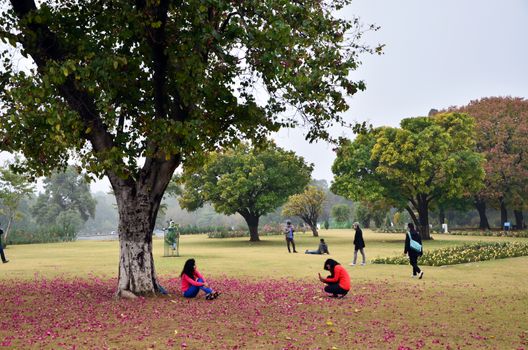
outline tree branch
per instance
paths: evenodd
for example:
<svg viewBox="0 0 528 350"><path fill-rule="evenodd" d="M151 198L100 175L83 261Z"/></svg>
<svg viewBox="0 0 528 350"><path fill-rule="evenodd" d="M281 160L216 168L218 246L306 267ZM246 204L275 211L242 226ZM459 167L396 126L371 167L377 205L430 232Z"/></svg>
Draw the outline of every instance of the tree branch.
<svg viewBox="0 0 528 350"><path fill-rule="evenodd" d="M100 117L100 113L93 98L85 91L79 90L76 86L73 78L70 76L66 78L65 82L58 86L58 90L71 108L79 114L84 125L85 129L92 129L89 134L84 133L83 137L90 142L96 154L101 153L112 148L113 144L112 136L107 129ZM39 72L43 70L50 60L60 62L66 59L68 52L61 43L57 35L51 31L47 25L33 21L29 21L26 28L19 28L22 32L20 41L26 51L33 59L37 65ZM28 16L33 12L38 10L33 0L11 0L11 3L18 18L22 20ZM106 171L110 179L116 184L123 181L116 176L112 172Z"/></svg>

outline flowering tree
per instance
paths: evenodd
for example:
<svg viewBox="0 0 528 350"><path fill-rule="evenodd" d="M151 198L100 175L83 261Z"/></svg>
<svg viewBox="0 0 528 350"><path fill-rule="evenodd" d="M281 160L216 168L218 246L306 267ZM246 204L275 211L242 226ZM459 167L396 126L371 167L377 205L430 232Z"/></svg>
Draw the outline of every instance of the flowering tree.
<svg viewBox="0 0 528 350"><path fill-rule="evenodd" d="M517 227L525 227L522 211L528 208L528 136L528 101L523 98L503 97L490 97L472 101L468 105L461 107L453 107L448 110L466 113L475 118L476 126L476 150L482 154L487 160L484 167L486 173L485 185L475 197L475 203L481 217L480 228L489 230L489 224L485 215L486 203L490 203L501 209L501 223L508 221L507 206L514 207Z"/></svg>

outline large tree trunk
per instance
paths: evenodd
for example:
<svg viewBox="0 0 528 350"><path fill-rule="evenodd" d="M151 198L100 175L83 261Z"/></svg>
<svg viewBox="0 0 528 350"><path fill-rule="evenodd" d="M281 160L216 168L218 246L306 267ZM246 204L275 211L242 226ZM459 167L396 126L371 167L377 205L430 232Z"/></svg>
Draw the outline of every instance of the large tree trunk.
<svg viewBox="0 0 528 350"><path fill-rule="evenodd" d="M428 212L428 202L425 195L419 195L417 205L418 203L418 218L419 222L418 227L422 240L431 240L430 232Z"/></svg>
<svg viewBox="0 0 528 350"><path fill-rule="evenodd" d="M152 237L157 215L164 192L179 161L178 157L172 157L170 161L162 161L158 159L147 158L144 167L136 181L130 179L124 180L119 178L113 174L108 174L117 202L119 217L119 239L120 243L119 270L117 296L128 298L140 295L151 295L159 291L159 287L155 270L152 248Z"/></svg>
<svg viewBox="0 0 528 350"><path fill-rule="evenodd" d="M523 213L522 210L514 210L514 212L516 223L516 228L520 230L524 229L525 226Z"/></svg>
<svg viewBox="0 0 528 350"><path fill-rule="evenodd" d="M119 208L119 231L120 247L119 270L118 295L123 296L128 296L127 291L137 295L151 294L157 292L157 283L152 252L152 236L156 215L152 212L157 210L159 203L153 203L143 194L139 194L132 199L127 200L123 195L116 194L117 203L123 203Z"/></svg>
<svg viewBox="0 0 528 350"><path fill-rule="evenodd" d="M255 242L260 241L258 230L260 216L247 212L239 212L243 217L245 219L249 229L250 236L250 240L251 242Z"/></svg>
<svg viewBox="0 0 528 350"><path fill-rule="evenodd" d="M508 217L507 208L505 203L504 198L501 197L500 199L500 203L501 221L501 228L503 228L505 222L508 222Z"/></svg>
<svg viewBox="0 0 528 350"><path fill-rule="evenodd" d="M490 228L489 222L487 218L486 211L486 202L480 198L476 197L474 203L479 215L480 219L479 228L482 230L489 230Z"/></svg>

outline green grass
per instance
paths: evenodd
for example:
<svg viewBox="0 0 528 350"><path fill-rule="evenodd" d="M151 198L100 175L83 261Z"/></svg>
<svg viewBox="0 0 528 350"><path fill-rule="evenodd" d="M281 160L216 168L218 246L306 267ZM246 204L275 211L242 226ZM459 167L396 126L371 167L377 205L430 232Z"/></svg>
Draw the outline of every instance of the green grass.
<svg viewBox="0 0 528 350"><path fill-rule="evenodd" d="M196 259L199 266L210 275L221 275L263 278L276 277L312 278L320 271L327 256L311 255L304 254L304 249L316 249L319 239L308 233L295 235L298 254L288 254L283 237L279 236L271 236L263 237L261 242L253 243L246 238L210 239L203 235L185 235L180 238L180 257L163 257L163 239L154 239L154 253L157 273L161 275L178 275L185 260L192 257ZM117 272L119 246L117 241L79 241L64 243L21 245L10 246L5 251L11 262L2 266L3 272L0 279L9 277L13 278L30 279L37 273L44 276L86 276L90 274L98 276L116 276ZM488 274L505 273L504 268L517 270L516 265L526 265L528 257L518 258L442 267L426 267L428 278L437 278L446 282L457 282L468 272L485 268L488 273L483 276L476 275L472 279L479 281L489 281ZM366 252L368 260L378 257L401 255L403 251L404 234L392 234L376 233L365 229ZM353 230L322 230L319 235L328 242L332 258L344 264L350 262L353 256ZM352 270L352 279L364 280L394 278L398 281L406 281L409 274L410 266L387 266L370 264L365 267L357 267ZM528 239L519 238L434 235L434 240L424 242L424 250L430 250L480 241L485 242L515 241L528 242ZM520 268L519 272L523 271L528 272L528 268ZM528 280L523 286L528 287Z"/></svg>
<svg viewBox="0 0 528 350"><path fill-rule="evenodd" d="M411 266L368 264L364 267L348 265L353 256L353 230L321 230L320 236L327 241L332 258L345 265L352 278L352 290L345 308L316 299L305 304L304 299L297 300L298 309L290 321L284 305L273 309L273 304L260 299L254 301L262 312L261 337L247 338L241 349L303 349L300 338L294 334L298 331L309 332L313 323L324 331L310 335L309 340L325 349L331 349L334 343L338 349L353 349L352 339L362 334L366 336L357 348L396 349L398 344L410 344L410 348L418 348L422 338L427 342L425 348L446 349L448 343L453 348L519 349L527 347L528 334L528 257L504 259L440 267L424 267L425 276L423 280L410 279ZM163 241L157 238L153 244L157 272L174 294L171 300L149 301L147 307L157 312L167 310L164 305L177 308L160 319L142 325L150 329L151 335L140 341L128 338L98 344L91 334L80 335L78 339L101 348L148 348L153 340L163 348L168 335L181 325L171 323L185 305L191 305L179 298L177 278L186 259L195 258L199 269L208 277L220 281L225 277L262 283L261 287L266 289L266 281L277 280L317 287L303 287L304 298L311 300L320 296L317 272L322 272L323 262L329 256L305 255L304 249L316 249L319 239L308 233L295 235L298 254L288 254L283 236L262 237L262 242L250 243L247 238L210 239L203 235L180 236L180 257L163 257ZM8 285L14 280L31 282L36 274L46 278L59 277L63 280L94 277L117 277L118 253L118 241L80 241L68 243L11 246L5 251L11 263L1 265L0 283L4 281ZM236 296L224 295L217 305L226 305L216 310L212 304L210 312L229 310L225 320L222 312L218 315L217 326L223 332L220 338L211 337L212 344L236 344L240 333L247 331L244 324L247 310L253 310L250 299L243 310L237 310L237 298L247 298L247 294ZM367 260L402 254L405 234L380 233L364 230ZM424 242L424 250L430 250L454 246L472 242L502 242L507 241L528 242L525 238L488 237L433 235L434 240ZM116 311L109 316L117 315L116 324L106 335L116 338L121 334L119 314L125 311ZM110 302L98 312L107 317L105 310L109 308L135 309L116 302ZM203 316L195 320L194 332L201 327L208 327L210 320ZM174 336L177 341L186 341L190 348L201 348L181 333ZM294 324L291 332L286 332L282 326L275 324L275 318ZM287 302L297 297L293 287L280 302ZM403 323L410 329L420 329L420 334L411 335L400 327ZM365 306L355 306L356 298L368 298ZM17 313L17 306L6 309L3 313ZM287 346L292 340L287 338L298 338L297 345ZM337 325L328 328L324 323L330 320ZM57 344L52 342L43 348L55 348ZM30 302L32 296L25 296L25 302ZM103 303L104 297L93 303ZM268 304L272 311L266 315ZM0 338L7 335L0 330ZM238 321L230 323L235 317Z"/></svg>
<svg viewBox="0 0 528 350"><path fill-rule="evenodd" d="M268 278L280 278L284 277L307 280L317 282L317 273L322 271L323 263L329 256L309 255L304 254L304 249L316 249L319 239L308 233L295 235L298 254L288 254L283 237L279 236L263 237L261 242L253 243L246 238L210 239L203 235L185 235L180 238L180 257L163 257L163 239L154 239L154 250L156 270L160 276L178 277L186 258L195 258L200 269L210 276L226 275L233 277ZM0 278L32 279L36 274L47 277L61 276L72 277L84 277L90 275L112 277L117 276L119 246L117 241L79 241L64 243L21 245L9 246L5 253L12 262L1 265L2 271ZM485 288L494 289L509 286L528 291L528 278L518 278L528 274L528 257L522 257L441 267L425 267L426 279L448 284L463 282L470 282ZM349 269L353 283L363 283L371 281L389 279L392 283L408 282L411 271L410 266L368 264L364 267L358 266ZM379 257L402 255L405 234L383 233L375 233L369 230L364 230L367 260ZM327 241L332 258L345 265L351 261L353 256L353 230L322 230L319 235ZM433 235L434 240L424 242L424 250L430 250L480 241L487 242L510 241L528 242L528 239L518 238Z"/></svg>

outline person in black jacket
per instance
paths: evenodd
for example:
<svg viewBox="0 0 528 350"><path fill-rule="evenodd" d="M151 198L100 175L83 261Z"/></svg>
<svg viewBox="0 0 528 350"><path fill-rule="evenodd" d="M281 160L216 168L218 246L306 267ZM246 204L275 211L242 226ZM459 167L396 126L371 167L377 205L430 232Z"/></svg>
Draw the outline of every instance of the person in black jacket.
<svg viewBox="0 0 528 350"><path fill-rule="evenodd" d="M412 277L415 278L417 275L419 279L422 279L424 273L418 266L418 257L422 256L423 252L423 247L418 251L410 247L410 238L415 241L422 245L422 241L419 233L416 231L413 223L408 223L408 231L406 235L404 250L404 255L408 253L410 264L413 268L413 273Z"/></svg>
<svg viewBox="0 0 528 350"><path fill-rule="evenodd" d="M361 266L365 266L366 262L366 258L364 250L365 246L365 243L363 239L363 234L358 222L354 222L353 226L355 230L354 242L354 249L355 247L353 262L348 265L353 266L357 265L356 264L358 251L360 251L362 256L362 261Z"/></svg>
<svg viewBox="0 0 528 350"><path fill-rule="evenodd" d="M0 227L0 256L1 258L3 263L6 263L10 261L7 259L6 258L3 249L3 244L2 237L4 233L4 232Z"/></svg>

